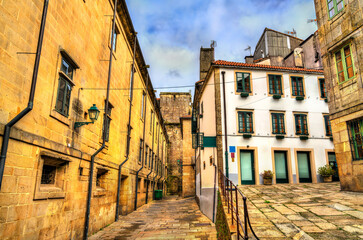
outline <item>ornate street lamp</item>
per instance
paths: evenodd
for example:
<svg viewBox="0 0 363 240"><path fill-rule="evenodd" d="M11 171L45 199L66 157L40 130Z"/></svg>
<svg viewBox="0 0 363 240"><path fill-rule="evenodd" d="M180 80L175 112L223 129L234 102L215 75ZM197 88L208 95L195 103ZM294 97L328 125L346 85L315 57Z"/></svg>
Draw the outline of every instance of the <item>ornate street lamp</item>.
<svg viewBox="0 0 363 240"><path fill-rule="evenodd" d="M88 109L89 119L90 117L91 122L75 122L74 127L75 129L84 125L87 125L91 123L93 124L98 118L100 112L98 108L97 109L96 104L92 104L94 105Z"/></svg>

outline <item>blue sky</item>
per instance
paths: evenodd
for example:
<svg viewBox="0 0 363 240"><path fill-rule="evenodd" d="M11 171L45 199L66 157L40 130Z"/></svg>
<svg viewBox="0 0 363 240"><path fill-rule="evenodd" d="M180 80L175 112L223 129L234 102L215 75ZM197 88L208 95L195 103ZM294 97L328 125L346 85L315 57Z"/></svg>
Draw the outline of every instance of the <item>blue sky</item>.
<svg viewBox="0 0 363 240"><path fill-rule="evenodd" d="M304 39L318 29L315 23L307 23L307 19L315 19L314 0L308 0L185 0L126 0L133 23L138 36L145 60L150 66L149 70L154 88L163 87L192 85L199 80L199 56L200 46L209 47L212 39L218 43L215 49L215 60L219 59L243 62L245 55L249 55L249 51L243 51L248 45L252 47L252 53L265 27L271 28L280 32L290 31L294 28L297 32L297 37ZM159 91L188 91L193 88L163 89L156 89Z"/></svg>

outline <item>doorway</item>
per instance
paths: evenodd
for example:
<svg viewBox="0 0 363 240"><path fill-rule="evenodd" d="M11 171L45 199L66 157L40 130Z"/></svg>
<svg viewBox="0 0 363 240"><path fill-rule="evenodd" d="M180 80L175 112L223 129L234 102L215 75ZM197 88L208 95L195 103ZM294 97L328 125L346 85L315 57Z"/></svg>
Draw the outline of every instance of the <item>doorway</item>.
<svg viewBox="0 0 363 240"><path fill-rule="evenodd" d="M299 177L299 182L302 183L311 183L312 181L311 169L310 158L310 152L297 152L298 169Z"/></svg>
<svg viewBox="0 0 363 240"><path fill-rule="evenodd" d="M255 183L255 174L254 163L255 165L254 158L254 151L252 150L240 150L240 164L241 180L241 184L246 185L256 184Z"/></svg>
<svg viewBox="0 0 363 240"><path fill-rule="evenodd" d="M339 181L338 167L337 166L336 157L334 152L328 152L328 158L329 164L331 167L335 172L336 173L332 176L332 180L335 181Z"/></svg>
<svg viewBox="0 0 363 240"><path fill-rule="evenodd" d="M288 171L287 160L287 156L286 151L274 151L275 169L276 183L289 183Z"/></svg>

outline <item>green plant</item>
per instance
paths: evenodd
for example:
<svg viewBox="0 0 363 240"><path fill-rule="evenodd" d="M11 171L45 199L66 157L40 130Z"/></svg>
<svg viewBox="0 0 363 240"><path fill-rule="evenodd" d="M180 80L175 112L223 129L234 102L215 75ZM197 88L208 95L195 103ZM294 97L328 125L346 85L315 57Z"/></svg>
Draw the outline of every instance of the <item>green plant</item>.
<svg viewBox="0 0 363 240"><path fill-rule="evenodd" d="M264 179L272 179L273 175L273 172L270 170L264 170L263 174L262 172L261 175L263 178Z"/></svg>
<svg viewBox="0 0 363 240"><path fill-rule="evenodd" d="M319 174L324 177L327 177L331 176L335 174L335 171L332 169L330 165L324 165L326 166L319 167L318 170L318 174Z"/></svg>
<svg viewBox="0 0 363 240"><path fill-rule="evenodd" d="M263 201L266 203L270 203L271 202L267 200Z"/></svg>

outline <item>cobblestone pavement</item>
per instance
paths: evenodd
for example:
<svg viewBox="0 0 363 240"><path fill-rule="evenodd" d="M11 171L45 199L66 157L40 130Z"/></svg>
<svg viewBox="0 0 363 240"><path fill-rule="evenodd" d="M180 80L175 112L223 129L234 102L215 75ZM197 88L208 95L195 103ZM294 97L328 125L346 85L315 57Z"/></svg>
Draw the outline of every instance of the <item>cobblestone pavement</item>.
<svg viewBox="0 0 363 240"><path fill-rule="evenodd" d="M106 240L110 239L114 240L133 239L176 239L217 239L215 225L204 215L200 211L198 206L193 198L179 199L176 197L172 196L160 201L155 201L149 204L144 205L137 210L126 216L120 216L120 220L112 224L89 238L91 240L101 239Z"/></svg>
<svg viewBox="0 0 363 240"><path fill-rule="evenodd" d="M239 187L249 200L248 204L250 220L253 228L260 239L326 239L330 240L341 239L363 239L363 193L346 192L340 191L339 183L321 183L317 184L278 184L270 186L241 186Z"/></svg>

